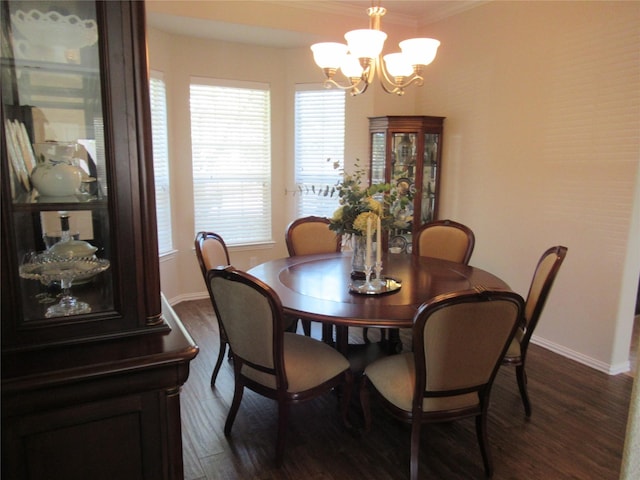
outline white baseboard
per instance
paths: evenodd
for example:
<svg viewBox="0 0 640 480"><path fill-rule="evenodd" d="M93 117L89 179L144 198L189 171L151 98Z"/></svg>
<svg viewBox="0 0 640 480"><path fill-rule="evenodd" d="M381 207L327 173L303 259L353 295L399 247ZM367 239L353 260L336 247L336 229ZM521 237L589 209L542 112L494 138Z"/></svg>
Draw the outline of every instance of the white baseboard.
<svg viewBox="0 0 640 480"><path fill-rule="evenodd" d="M531 343L541 346L551 351L607 374L610 375L615 375L630 371L630 364L628 360L615 365L613 365L606 363L572 350L566 347L547 340L543 338L533 335L531 339Z"/></svg>
<svg viewBox="0 0 640 480"><path fill-rule="evenodd" d="M208 292L198 292L195 293L182 294L172 298L168 299L169 305L173 306L182 302L186 301L197 300L209 297Z"/></svg>

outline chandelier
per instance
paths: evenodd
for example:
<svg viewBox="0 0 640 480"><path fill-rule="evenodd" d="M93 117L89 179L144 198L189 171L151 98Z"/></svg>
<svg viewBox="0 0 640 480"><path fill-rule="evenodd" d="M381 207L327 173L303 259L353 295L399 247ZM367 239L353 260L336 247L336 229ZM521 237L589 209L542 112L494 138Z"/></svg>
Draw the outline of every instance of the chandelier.
<svg viewBox="0 0 640 480"><path fill-rule="evenodd" d="M405 40L399 43L401 53L392 53L380 57L387 34L380 30L381 17L385 15L386 9L380 6L372 6L366 10L369 17L369 28L350 31L344 35L348 45L332 42L317 43L311 46L315 62L324 72L326 78L324 83L327 88L335 87L348 90L353 97L365 92L377 73L380 82L385 92L392 94L403 95L406 87L413 84L423 85L422 68L432 62L436 55L440 42L431 38L416 38ZM342 85L333 78L339 69L349 81L349 85Z"/></svg>

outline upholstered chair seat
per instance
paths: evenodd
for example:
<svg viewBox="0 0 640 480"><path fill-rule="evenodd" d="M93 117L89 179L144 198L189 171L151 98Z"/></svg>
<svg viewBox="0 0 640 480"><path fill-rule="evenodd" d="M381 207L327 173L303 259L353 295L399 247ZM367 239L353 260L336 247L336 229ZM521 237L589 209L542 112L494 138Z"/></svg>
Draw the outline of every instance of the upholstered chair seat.
<svg viewBox="0 0 640 480"><path fill-rule="evenodd" d="M413 353L403 353L384 358L371 365L367 370L367 378L380 394L399 409L407 411L411 411L415 387L415 361ZM446 411L479 406L479 398L476 392L470 394L445 397L432 397L424 398L422 407L424 411L434 412L441 411Z"/></svg>
<svg viewBox="0 0 640 480"><path fill-rule="evenodd" d="M303 392L311 389L337 376L349 368L349 363L343 355L336 355L336 350L328 345L305 336L284 332L284 347L283 351L284 365L288 383L287 392ZM247 365L243 365L241 374L269 388L276 388L276 377L254 369ZM311 365L308 359L314 359Z"/></svg>
<svg viewBox="0 0 640 480"><path fill-rule="evenodd" d="M524 328L518 328L514 337L514 338L510 344L506 354L505 355L505 359L511 359L513 360L520 359L521 355L521 342L524 337L525 333Z"/></svg>

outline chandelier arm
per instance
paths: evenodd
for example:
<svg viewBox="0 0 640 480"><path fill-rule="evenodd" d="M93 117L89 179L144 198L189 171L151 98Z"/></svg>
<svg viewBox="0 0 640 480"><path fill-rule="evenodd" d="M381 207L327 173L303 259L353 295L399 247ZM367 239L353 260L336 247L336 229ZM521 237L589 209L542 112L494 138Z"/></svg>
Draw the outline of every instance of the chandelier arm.
<svg viewBox="0 0 640 480"><path fill-rule="evenodd" d="M368 64L363 70L362 76L362 80L368 85L373 81L376 71L379 67L380 58L376 59L375 58L370 60Z"/></svg>
<svg viewBox="0 0 640 480"><path fill-rule="evenodd" d="M412 85L415 84L418 86L422 86L424 82L422 77L416 74L413 74L409 79L409 80L400 84L396 84L392 82L392 85L396 86L397 88L401 88L403 89Z"/></svg>
<svg viewBox="0 0 640 480"><path fill-rule="evenodd" d="M367 89L370 83L364 82L362 88L357 88L357 85L354 85L350 92L351 97L352 96L356 96L366 92Z"/></svg>
<svg viewBox="0 0 640 480"><path fill-rule="evenodd" d="M329 79L325 79L323 84L326 88L330 88L333 86L342 90L349 90L352 96L358 95L365 92L368 86L368 84L361 79L355 83L348 85L343 85L337 82L331 78L331 79L327 78ZM359 84L364 84L364 87L358 88Z"/></svg>

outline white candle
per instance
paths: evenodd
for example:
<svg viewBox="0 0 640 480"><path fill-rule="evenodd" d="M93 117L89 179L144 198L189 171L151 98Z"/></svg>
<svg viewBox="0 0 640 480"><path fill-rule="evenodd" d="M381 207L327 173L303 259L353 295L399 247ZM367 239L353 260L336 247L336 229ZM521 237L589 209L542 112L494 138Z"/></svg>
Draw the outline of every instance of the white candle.
<svg viewBox="0 0 640 480"><path fill-rule="evenodd" d="M365 266L371 266L371 261L372 239L372 222L371 217L368 217L367 222L367 230L366 245L366 249Z"/></svg>
<svg viewBox="0 0 640 480"><path fill-rule="evenodd" d="M377 218L376 240L377 243L376 248L376 262L379 263L381 262L381 253L382 249L381 238L381 220L379 216Z"/></svg>

